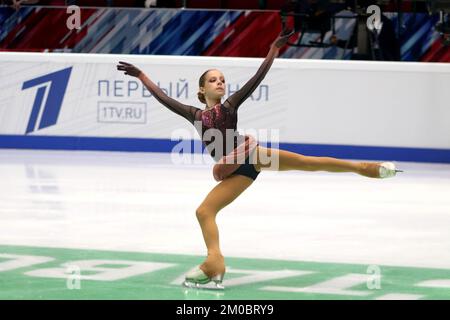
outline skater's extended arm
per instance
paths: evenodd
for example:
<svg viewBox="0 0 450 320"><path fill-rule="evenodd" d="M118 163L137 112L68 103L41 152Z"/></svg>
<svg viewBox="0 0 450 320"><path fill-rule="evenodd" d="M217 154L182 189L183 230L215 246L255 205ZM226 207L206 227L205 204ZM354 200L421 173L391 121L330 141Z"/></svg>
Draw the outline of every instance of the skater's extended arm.
<svg viewBox="0 0 450 320"><path fill-rule="evenodd" d="M194 125L196 111L197 113L200 109L187 105L183 104L167 95L151 80L139 69L133 65L125 62L120 61L117 66L117 70L121 71L125 71L125 75L128 75L136 77L140 79L144 85L160 103L175 113L185 118Z"/></svg>
<svg viewBox="0 0 450 320"><path fill-rule="evenodd" d="M259 85L269 70L275 58L278 56L280 48L282 48L287 42L289 38L293 33L293 31L283 30L275 41L271 44L270 49L266 57L256 73L244 86L235 93L228 98L224 101L224 106L233 110L236 111L241 104L250 96Z"/></svg>

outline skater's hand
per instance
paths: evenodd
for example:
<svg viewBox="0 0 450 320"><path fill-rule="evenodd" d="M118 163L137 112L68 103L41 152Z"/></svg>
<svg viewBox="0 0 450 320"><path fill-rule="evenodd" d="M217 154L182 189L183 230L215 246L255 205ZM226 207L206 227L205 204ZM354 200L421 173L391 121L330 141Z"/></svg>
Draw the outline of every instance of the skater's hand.
<svg viewBox="0 0 450 320"><path fill-rule="evenodd" d="M294 34L294 30L284 29L283 29L276 40L272 43L272 46L274 46L277 48L282 48L288 41L291 35L292 36Z"/></svg>
<svg viewBox="0 0 450 320"><path fill-rule="evenodd" d="M120 61L118 66L117 64L117 70L121 71L125 71L124 75L129 75L135 77L139 77L142 72L142 71L133 65L126 62Z"/></svg>

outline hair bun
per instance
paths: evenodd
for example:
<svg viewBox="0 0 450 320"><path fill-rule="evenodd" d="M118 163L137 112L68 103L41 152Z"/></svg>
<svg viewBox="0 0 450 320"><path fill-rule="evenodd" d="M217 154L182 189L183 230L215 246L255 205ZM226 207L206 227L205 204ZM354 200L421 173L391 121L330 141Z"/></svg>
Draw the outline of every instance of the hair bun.
<svg viewBox="0 0 450 320"><path fill-rule="evenodd" d="M206 102L204 94L200 92L198 92L198 98L201 103L206 104Z"/></svg>

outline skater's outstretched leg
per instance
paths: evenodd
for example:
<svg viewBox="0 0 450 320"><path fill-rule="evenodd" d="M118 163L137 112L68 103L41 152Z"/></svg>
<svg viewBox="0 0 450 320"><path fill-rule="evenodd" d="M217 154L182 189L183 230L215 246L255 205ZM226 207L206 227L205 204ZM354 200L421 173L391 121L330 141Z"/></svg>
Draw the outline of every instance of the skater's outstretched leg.
<svg viewBox="0 0 450 320"><path fill-rule="evenodd" d="M353 172L367 177L376 178L384 178L394 176L397 171L393 163L387 162L382 163L378 162L364 162L350 161L329 157L324 157L306 156L293 152L271 148L266 148L258 146L256 151L257 157L255 167L257 171L263 169L283 171L290 170L317 171L340 172Z"/></svg>
<svg viewBox="0 0 450 320"><path fill-rule="evenodd" d="M219 233L216 221L216 216L219 211L233 201L245 190L252 184L253 180L245 176L237 175L232 175L221 182L212 189L201 204L196 211L197 218L201 227L208 254L206 260L200 265L198 269L194 270L186 276L186 280L195 283L205 283L210 281L215 277L221 280L225 272L225 265L224 258L221 252L219 242Z"/></svg>

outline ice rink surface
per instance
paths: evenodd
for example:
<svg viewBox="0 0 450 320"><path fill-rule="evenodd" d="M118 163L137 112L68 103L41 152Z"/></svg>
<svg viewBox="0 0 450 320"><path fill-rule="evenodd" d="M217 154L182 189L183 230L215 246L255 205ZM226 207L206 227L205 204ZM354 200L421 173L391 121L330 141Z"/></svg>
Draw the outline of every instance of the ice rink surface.
<svg viewBox="0 0 450 320"><path fill-rule="evenodd" d="M280 260L389 265L394 266L450 269L450 164L396 162L398 168L406 171L391 179L372 179L349 173L308 172L294 171L283 172L263 171L252 185L237 199L218 214L222 252L227 257L259 258ZM0 245L34 246L42 247L111 250L115 251L202 255L206 253L201 231L196 219L195 210L207 194L216 184L212 176L212 164L173 164L170 153L130 153L112 152L0 150Z"/></svg>

